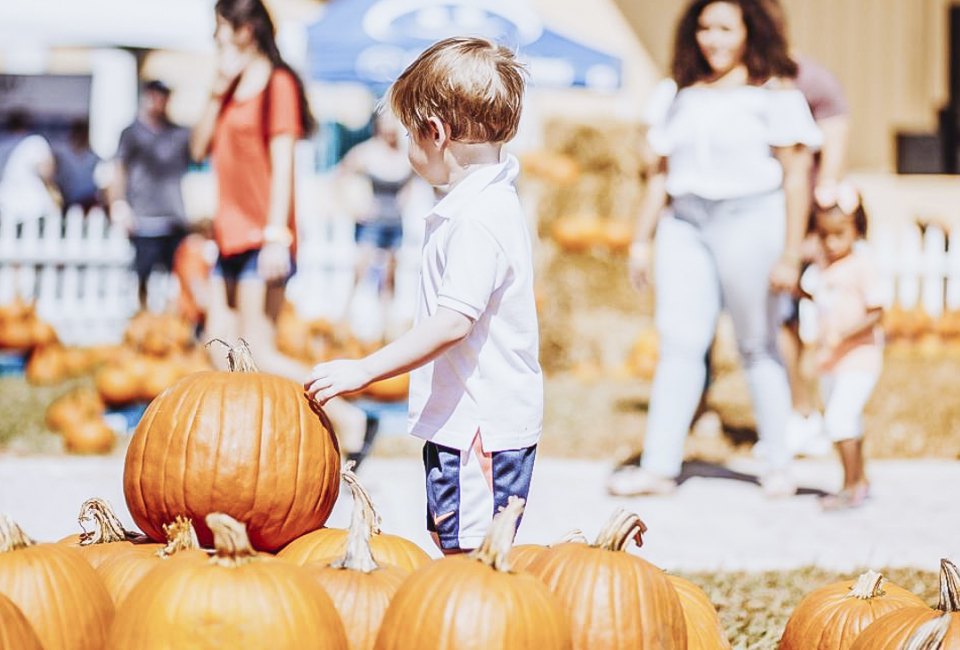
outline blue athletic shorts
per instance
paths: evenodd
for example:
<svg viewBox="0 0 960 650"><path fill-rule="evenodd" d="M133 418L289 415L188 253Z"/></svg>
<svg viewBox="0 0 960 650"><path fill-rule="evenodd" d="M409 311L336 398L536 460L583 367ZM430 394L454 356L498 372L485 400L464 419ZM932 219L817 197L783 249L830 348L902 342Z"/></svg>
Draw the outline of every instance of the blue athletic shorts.
<svg viewBox="0 0 960 650"><path fill-rule="evenodd" d="M536 452L536 445L518 449L482 453L476 443L471 450L463 451L427 442L423 446L423 460L426 478L427 514L427 530L437 534L442 549L473 549L479 546L495 514L506 505L511 494L527 500Z"/></svg>
<svg viewBox="0 0 960 650"><path fill-rule="evenodd" d="M400 247L402 240L402 224L390 222L357 222L355 228L355 242L362 243L384 250L394 250Z"/></svg>

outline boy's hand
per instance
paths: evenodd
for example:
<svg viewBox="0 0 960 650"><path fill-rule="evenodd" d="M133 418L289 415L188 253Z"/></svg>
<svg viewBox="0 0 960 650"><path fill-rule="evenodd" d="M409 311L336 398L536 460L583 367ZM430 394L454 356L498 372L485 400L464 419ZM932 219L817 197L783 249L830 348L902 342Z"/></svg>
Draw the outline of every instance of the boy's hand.
<svg viewBox="0 0 960 650"><path fill-rule="evenodd" d="M307 396L322 406L329 400L339 395L361 389L371 382L373 377L367 370L361 360L336 360L316 365L304 385Z"/></svg>

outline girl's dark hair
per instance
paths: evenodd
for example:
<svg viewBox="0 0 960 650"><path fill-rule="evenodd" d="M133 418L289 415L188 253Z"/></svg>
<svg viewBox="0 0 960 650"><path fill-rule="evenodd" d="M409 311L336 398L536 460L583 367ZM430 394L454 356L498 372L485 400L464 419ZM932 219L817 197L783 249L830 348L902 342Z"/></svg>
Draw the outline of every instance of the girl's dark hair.
<svg viewBox="0 0 960 650"><path fill-rule="evenodd" d="M782 21L771 15L767 8L765 0L692 0L678 23L675 37L672 74L679 88L686 87L708 77L713 73L697 42L700 16L707 6L716 2L725 2L738 6L741 10L746 31L746 42L744 60L751 83L759 85L774 77L794 78L797 73L797 64L790 58Z"/></svg>
<svg viewBox="0 0 960 650"><path fill-rule="evenodd" d="M861 199L858 205L852 216L854 221L854 226L859 237L865 239L867 235L868 227L868 219Z"/></svg>
<svg viewBox="0 0 960 650"><path fill-rule="evenodd" d="M292 76L297 88L302 131L306 135L312 134L316 128L316 123L311 113L305 91L303 82L293 69L282 58L275 40L275 26L269 13L261 0L217 0L215 7L216 13L229 23L235 30L245 26L250 26L259 50L269 59L274 68L284 70Z"/></svg>

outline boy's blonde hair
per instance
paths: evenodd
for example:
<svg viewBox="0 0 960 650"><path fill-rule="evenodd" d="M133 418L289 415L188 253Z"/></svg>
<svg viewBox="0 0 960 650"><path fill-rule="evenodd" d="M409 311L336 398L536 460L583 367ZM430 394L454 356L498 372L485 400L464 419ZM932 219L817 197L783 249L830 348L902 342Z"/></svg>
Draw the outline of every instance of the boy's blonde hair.
<svg viewBox="0 0 960 650"><path fill-rule="evenodd" d="M470 143L498 143L510 141L516 134L520 118L525 84L523 67L509 49L482 38L456 37L436 42L411 63L390 88L386 102L406 129L421 136L428 134L428 118L435 116L450 127L452 140Z"/></svg>

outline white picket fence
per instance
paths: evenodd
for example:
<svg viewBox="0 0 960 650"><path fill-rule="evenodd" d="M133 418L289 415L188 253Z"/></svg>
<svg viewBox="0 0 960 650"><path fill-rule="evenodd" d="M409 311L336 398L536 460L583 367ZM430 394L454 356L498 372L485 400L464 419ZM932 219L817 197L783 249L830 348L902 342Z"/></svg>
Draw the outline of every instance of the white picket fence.
<svg viewBox="0 0 960 650"><path fill-rule="evenodd" d="M120 341L127 322L139 307L136 275L132 272L133 249L125 233L109 223L102 210L95 209L85 216L79 209L70 209L64 218L57 214L26 218L0 213L0 304L7 304L16 297L35 302L39 316L54 326L63 342L72 345L92 345ZM398 255L395 298L385 313L378 296L376 269L353 292L355 249L353 221L346 217L300 219L297 272L288 284L288 298L305 318L325 318L332 321L347 317L359 337L369 340L380 339L388 322L409 322L413 317L419 255L421 220L411 220ZM148 307L161 310L178 291L176 280L167 274L154 274L148 283Z"/></svg>

